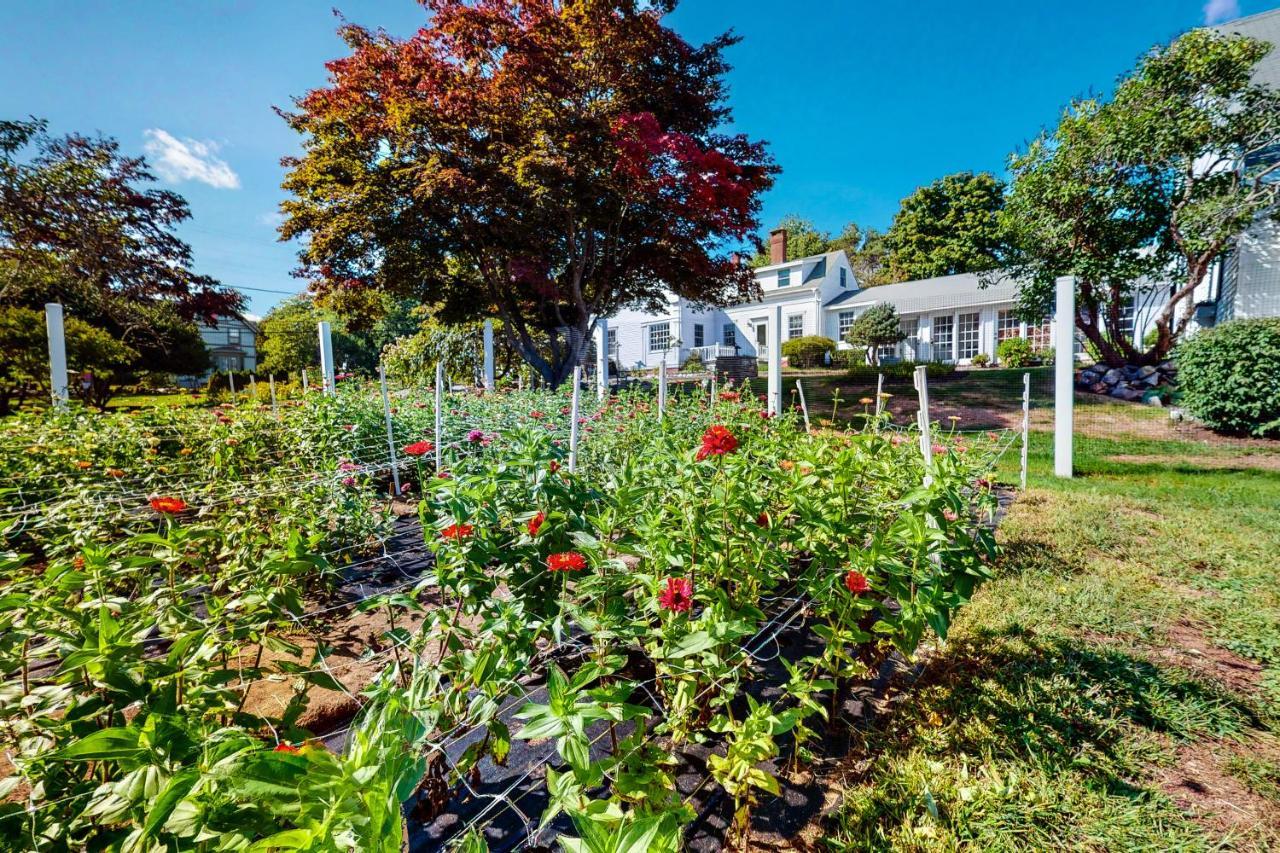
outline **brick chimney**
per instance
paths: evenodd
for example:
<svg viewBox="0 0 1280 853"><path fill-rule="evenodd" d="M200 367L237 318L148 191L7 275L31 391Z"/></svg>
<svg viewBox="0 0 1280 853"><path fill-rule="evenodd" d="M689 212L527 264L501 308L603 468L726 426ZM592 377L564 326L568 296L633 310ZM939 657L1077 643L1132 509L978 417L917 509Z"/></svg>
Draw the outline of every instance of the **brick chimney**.
<svg viewBox="0 0 1280 853"><path fill-rule="evenodd" d="M786 229L777 229L770 232L770 264L776 264L785 262L787 258L787 233Z"/></svg>

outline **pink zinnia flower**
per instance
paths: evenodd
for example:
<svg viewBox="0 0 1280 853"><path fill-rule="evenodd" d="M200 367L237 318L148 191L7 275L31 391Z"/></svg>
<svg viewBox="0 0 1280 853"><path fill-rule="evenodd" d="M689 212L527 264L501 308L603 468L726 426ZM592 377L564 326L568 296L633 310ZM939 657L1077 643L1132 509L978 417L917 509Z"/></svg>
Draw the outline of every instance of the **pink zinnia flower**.
<svg viewBox="0 0 1280 853"><path fill-rule="evenodd" d="M691 580L686 578L673 578L666 578L665 587L659 596L659 604L662 608L676 612L687 612L691 609L693 601L693 589Z"/></svg>

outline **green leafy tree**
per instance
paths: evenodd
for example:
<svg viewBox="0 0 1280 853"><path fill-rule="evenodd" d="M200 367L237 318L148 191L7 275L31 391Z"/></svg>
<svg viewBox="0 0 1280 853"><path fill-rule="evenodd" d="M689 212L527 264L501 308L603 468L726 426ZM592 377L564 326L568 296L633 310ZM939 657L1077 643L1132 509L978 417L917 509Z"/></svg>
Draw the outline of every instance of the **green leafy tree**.
<svg viewBox="0 0 1280 853"><path fill-rule="evenodd" d="M330 321L335 363L348 369L370 372L376 369L379 352L370 334L349 332L342 318L332 311L322 307L313 299L305 295L287 299L275 306L263 319L259 327L261 339L258 343L259 360L258 371L265 373L300 375L303 369L319 369L318 322Z"/></svg>
<svg viewBox="0 0 1280 853"><path fill-rule="evenodd" d="M509 342L550 385L559 385L584 358L596 320L628 305L659 306L669 291L706 304L730 304L756 294L754 279L728 253L758 228L759 200L777 169L762 143L723 132L732 117L726 103L724 51L737 41L728 33L701 45L690 44L663 22L675 0L641 4L630 0L537 4L424 0L429 22L407 41L350 24L340 30L352 54L329 63L329 84L298 99L285 120L304 137L302 157L287 159L284 238L305 237L301 270L319 292L377 290L439 306L443 323L498 316Z"/></svg>
<svg viewBox="0 0 1280 853"><path fill-rule="evenodd" d="M382 352L388 376L403 382L432 382L436 363L444 363L446 375L452 380L469 383L481 378L483 370L483 321L458 324L443 324L430 318L421 321L417 331L394 341ZM495 321L494 354L495 380L514 374L521 366L520 354L510 346L506 337L501 334L500 321Z"/></svg>
<svg viewBox="0 0 1280 853"><path fill-rule="evenodd" d="M939 179L915 191L903 201L886 236L886 243L889 254L889 274L895 282L989 270L1002 264L1004 244L999 216L1004 203L1005 183L988 173L959 172Z"/></svg>
<svg viewBox="0 0 1280 853"><path fill-rule="evenodd" d="M1100 357L1110 365L1151 364L1164 360L1195 314L1194 292L1214 262L1256 218L1275 212L1279 199L1280 93L1252 81L1253 71L1272 46L1254 39L1197 29L1144 55L1133 72L1121 80L1111 101L1083 100L1071 104L1053 133L1043 135L1012 160L1013 184L1003 219L1012 244L1010 268L1023 283L1020 296L1026 316L1041 315L1052 302L1055 277L1071 274L1077 281L1077 325ZM1167 280L1172 269L1176 280L1154 318L1155 337L1141 348L1122 329L1122 311L1144 279Z"/></svg>
<svg viewBox="0 0 1280 853"><path fill-rule="evenodd" d="M792 214L783 217L773 230L784 229L787 233L786 257L788 261L821 254L831 250L832 241L829 233L819 230L810 220ZM754 268L768 265L772 262L767 239L761 239L762 247L751 260L750 266Z"/></svg>
<svg viewBox="0 0 1280 853"><path fill-rule="evenodd" d="M9 306L0 308L0 365L0 418L9 415L23 403L48 385L48 371L47 338L42 314L32 309Z"/></svg>
<svg viewBox="0 0 1280 853"><path fill-rule="evenodd" d="M846 341L855 347L865 347L874 365L879 363L878 347L895 345L905 338L896 309L891 303L881 303L871 307L856 318L846 335Z"/></svg>
<svg viewBox="0 0 1280 853"><path fill-rule="evenodd" d="M191 213L185 200L175 193L146 187L155 180L143 158L123 156L115 139L48 135L46 121L34 120L0 122L0 304L39 309L45 302L60 302L68 314L103 329L138 354L137 369L170 372L198 372L207 361L194 320L212 321L240 309L243 297L209 277L193 272L190 247L173 232Z"/></svg>
<svg viewBox="0 0 1280 853"><path fill-rule="evenodd" d="M69 369L78 376L71 377L69 384L70 394L104 412L108 402L117 388L132 379L134 367L139 359L139 353L104 330L72 318L65 322L67 356Z"/></svg>

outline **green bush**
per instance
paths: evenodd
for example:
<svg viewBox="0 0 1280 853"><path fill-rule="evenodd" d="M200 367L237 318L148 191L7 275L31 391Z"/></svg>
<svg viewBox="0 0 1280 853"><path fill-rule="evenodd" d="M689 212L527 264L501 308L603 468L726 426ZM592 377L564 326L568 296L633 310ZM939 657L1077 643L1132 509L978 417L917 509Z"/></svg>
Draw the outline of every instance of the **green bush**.
<svg viewBox="0 0 1280 853"><path fill-rule="evenodd" d="M1178 345L1174 353L1182 404L1190 413L1215 430L1257 436L1280 436L1280 318L1232 321L1200 332Z"/></svg>
<svg viewBox="0 0 1280 853"><path fill-rule="evenodd" d="M826 365L826 355L831 354L833 358L836 350L836 342L826 337L820 336L803 336L785 341L782 345L782 355L789 359L789 366L796 368L803 368L820 367Z"/></svg>
<svg viewBox="0 0 1280 853"><path fill-rule="evenodd" d="M685 360L681 368L685 372L700 372L705 370L705 365L700 355L696 352L690 352L689 356Z"/></svg>
<svg viewBox="0 0 1280 853"><path fill-rule="evenodd" d="M848 349L837 349L833 356L832 366L840 368L852 369L867 366L867 353L865 347L854 346Z"/></svg>
<svg viewBox="0 0 1280 853"><path fill-rule="evenodd" d="M1000 341L997 347L996 357L998 362L1003 366L1009 368L1022 368L1031 366L1037 362L1037 355L1032 348L1030 341L1020 337L1013 337Z"/></svg>
<svg viewBox="0 0 1280 853"><path fill-rule="evenodd" d="M988 366L990 362L990 358L988 354L984 352L979 352L972 357L970 361L971 365L979 368Z"/></svg>
<svg viewBox="0 0 1280 853"><path fill-rule="evenodd" d="M850 380L874 382L878 374L883 374L887 380L910 380L916 368L922 365L926 367L926 372L929 379L935 379L953 375L956 370L956 365L939 362L897 362L878 366L870 365L860 365L850 368L847 375Z"/></svg>

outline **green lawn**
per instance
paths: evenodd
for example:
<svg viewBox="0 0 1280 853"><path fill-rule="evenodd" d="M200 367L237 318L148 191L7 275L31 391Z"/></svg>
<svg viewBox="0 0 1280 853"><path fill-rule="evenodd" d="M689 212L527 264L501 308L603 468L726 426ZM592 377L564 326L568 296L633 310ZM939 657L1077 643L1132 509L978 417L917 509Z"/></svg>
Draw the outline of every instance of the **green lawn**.
<svg viewBox="0 0 1280 853"><path fill-rule="evenodd" d="M845 770L843 803L822 828L829 849L1140 850L1274 849L1280 845L1280 597L1277 584L1280 530L1280 473L1264 450L1133 439L1078 441L1077 478L1065 481L1051 478L1051 436L1033 432L1030 490L1014 504L1000 529L1006 551L998 575L964 612L946 644L933 652L905 702L869 730ZM1015 458L1003 460L1002 480L1016 480Z"/></svg>
<svg viewBox="0 0 1280 853"><path fill-rule="evenodd" d="M106 403L108 408L138 408L154 406L179 406L202 405L207 403L208 399L206 395L195 397L189 394L142 394L122 395L114 397Z"/></svg>

